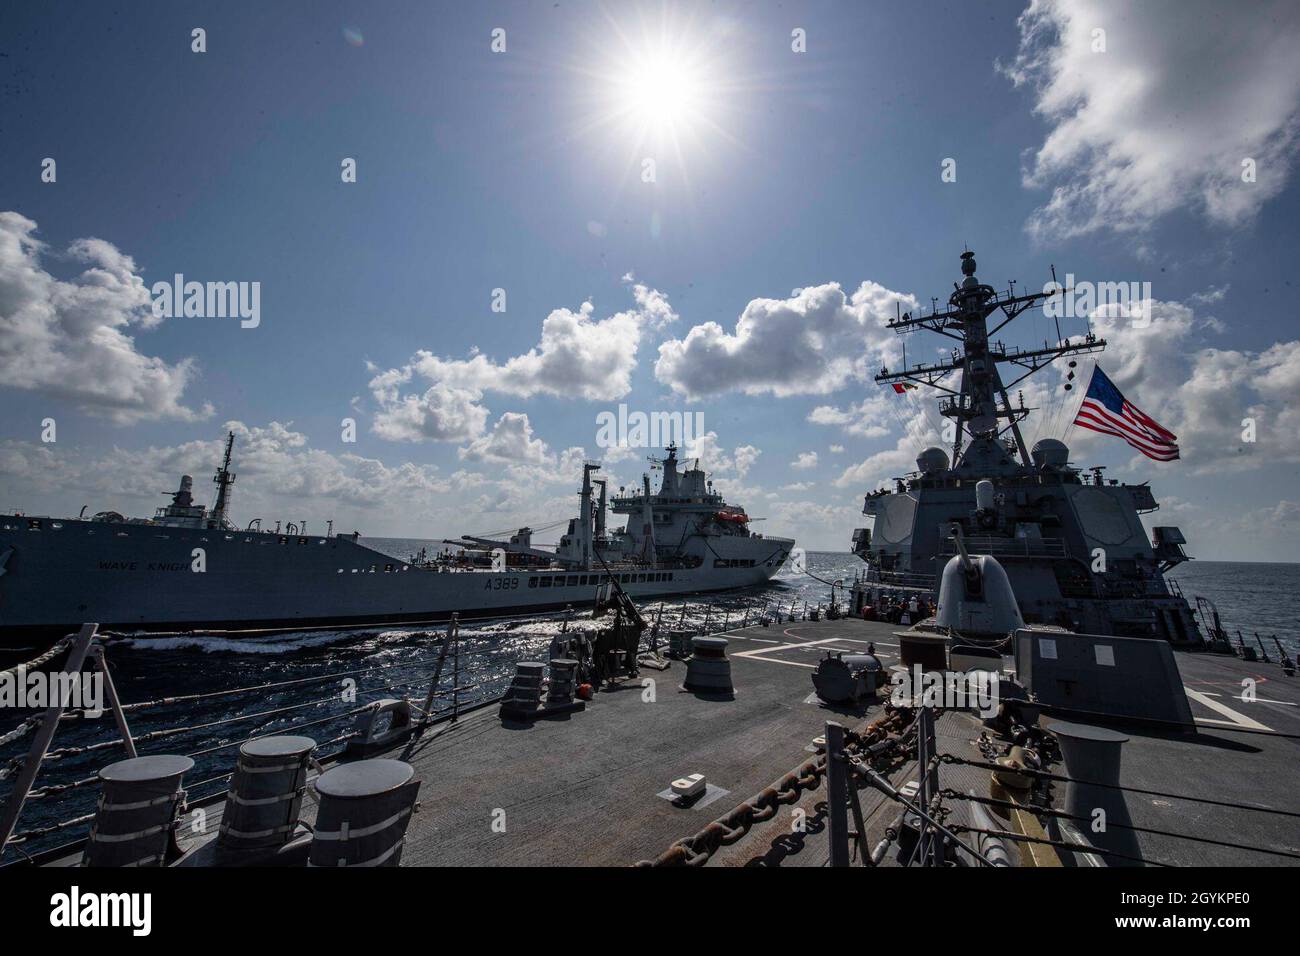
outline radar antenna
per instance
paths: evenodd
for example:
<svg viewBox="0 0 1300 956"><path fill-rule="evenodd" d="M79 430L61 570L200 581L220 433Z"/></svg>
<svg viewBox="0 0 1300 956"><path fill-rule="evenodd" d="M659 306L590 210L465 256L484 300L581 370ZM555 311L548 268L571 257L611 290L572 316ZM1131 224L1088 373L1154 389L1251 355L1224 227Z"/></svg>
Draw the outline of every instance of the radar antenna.
<svg viewBox="0 0 1300 956"><path fill-rule="evenodd" d="M914 365L892 373L883 367L874 380L880 384L912 383L937 389L950 396L941 403L940 414L957 422L952 448L954 464L960 460L965 436L991 442L1009 429L1022 464L1028 466L1031 460L1018 424L1029 414L1029 408L1012 406L1006 391L1061 356L1100 352L1107 344L1089 330L1082 341L1073 343L1059 334L1055 344L1045 342L1043 348L1025 349L989 341L991 337L1029 308L1041 307L1046 300L1070 292L1054 280L1049 291L1016 296L1012 287L1002 294L976 279L974 253L968 250L961 254L963 281L949 297L947 311L939 312L936 306L927 314L904 313L887 325L901 335L923 328L962 342L961 352L954 350L951 361ZM1003 364L1015 365L1026 371L1005 384L997 368ZM962 373L959 391L940 384L943 378L956 370ZM1005 317L990 330L987 319L999 309Z"/></svg>

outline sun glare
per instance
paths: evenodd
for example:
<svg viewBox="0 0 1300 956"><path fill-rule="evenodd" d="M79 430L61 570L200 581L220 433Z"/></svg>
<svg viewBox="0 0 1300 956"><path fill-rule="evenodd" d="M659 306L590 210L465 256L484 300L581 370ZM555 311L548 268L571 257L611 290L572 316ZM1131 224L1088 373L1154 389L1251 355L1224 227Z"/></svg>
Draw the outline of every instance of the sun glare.
<svg viewBox="0 0 1300 956"><path fill-rule="evenodd" d="M659 133L675 131L679 127L695 120L701 104L701 81L692 64L684 57L663 49L650 51L634 58L616 82L620 111L646 131Z"/></svg>
<svg viewBox="0 0 1300 956"><path fill-rule="evenodd" d="M692 165L706 169L717 164L730 147L741 147L733 128L741 106L739 94L748 89L735 72L731 49L735 29L728 18L694 11L686 18L676 16L677 8L665 8L669 11L659 18L646 19L610 14L593 24L572 69L580 79L575 88L575 126L571 134L613 160L624 173L618 189L632 182L671 182L684 188L680 196L691 193Z"/></svg>

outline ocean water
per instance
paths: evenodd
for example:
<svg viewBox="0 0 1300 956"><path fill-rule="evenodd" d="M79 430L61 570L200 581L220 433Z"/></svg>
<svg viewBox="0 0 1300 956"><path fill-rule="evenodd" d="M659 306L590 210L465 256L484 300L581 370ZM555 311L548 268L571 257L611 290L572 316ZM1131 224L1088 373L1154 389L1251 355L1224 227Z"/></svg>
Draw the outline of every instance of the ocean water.
<svg viewBox="0 0 1300 956"><path fill-rule="evenodd" d="M1167 577L1177 581L1195 610L1195 595L1210 599L1218 609L1223 626L1234 638L1238 629L1249 643L1256 631L1263 637L1270 659L1275 656L1276 648L1268 636L1276 635L1294 659L1300 651L1300 563L1241 563L1192 560L1174 569Z"/></svg>
<svg viewBox="0 0 1300 956"><path fill-rule="evenodd" d="M223 791L240 742L252 735L303 730L328 754L341 746L336 738L352 729L355 708L382 697L423 698L445 628L381 627L355 631L324 630L240 640L204 635L114 640L107 652L120 698L126 703L247 688L255 690L131 712L127 715L134 735L173 730L140 746L141 753L188 753L197 761L185 784L192 800ZM1173 573L1190 599L1197 593L1214 601L1229 632L1277 634L1295 656L1300 648L1300 565L1191 562ZM672 599L643 606L643 613L687 626L739 620L747 609L827 604L834 581L850 582L863 564L852 554L811 552L806 574L785 568L765 586L724 594ZM459 670L465 703L497 696L510 679L514 661L542 653L563 624L563 613L468 622L460 627ZM99 790L94 784L30 801L18 826L22 833L92 812ZM124 755L120 748L65 755L43 772L36 786L92 779L100 766ZM52 747L73 748L114 738L111 717L62 723ZM70 841L87 829L80 825L33 837L6 850L4 860ZM402 559L423 548L440 549L440 541L372 538L365 543ZM25 751L29 738L0 747L0 767ZM10 712L0 715L0 735L15 726L26 714ZM0 799L12 787L13 776L0 782ZM301 682L263 690L261 685ZM591 622L575 621L573 627L591 627Z"/></svg>

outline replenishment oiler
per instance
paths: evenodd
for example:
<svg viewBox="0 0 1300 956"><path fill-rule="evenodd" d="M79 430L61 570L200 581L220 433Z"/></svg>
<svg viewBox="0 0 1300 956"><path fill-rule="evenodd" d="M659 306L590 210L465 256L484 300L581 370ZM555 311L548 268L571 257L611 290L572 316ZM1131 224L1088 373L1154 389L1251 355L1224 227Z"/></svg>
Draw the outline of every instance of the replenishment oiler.
<svg viewBox="0 0 1300 956"><path fill-rule="evenodd" d="M501 541L467 535L439 554L420 553L405 561L367 546L358 532L311 534L295 523L264 530L257 519L241 530L230 519L233 433L228 436L223 461L214 478L216 497L211 510L195 502L191 476L183 476L171 503L148 519L130 519L110 510L87 518L60 519L16 514L0 515L0 644L25 647L41 636L63 636L91 619L110 629L145 632L211 631L245 632L446 621L453 612L464 618L535 612L591 604L599 577L612 572L631 596L644 599L749 587L766 582L782 567L795 541L753 532L745 509L727 503L696 462L680 472L676 446L654 464L663 471L657 494L644 474L641 489L609 497L597 464L584 464L578 518L573 518L554 552L533 547L528 527ZM626 528L606 530L606 510L628 517Z"/></svg>

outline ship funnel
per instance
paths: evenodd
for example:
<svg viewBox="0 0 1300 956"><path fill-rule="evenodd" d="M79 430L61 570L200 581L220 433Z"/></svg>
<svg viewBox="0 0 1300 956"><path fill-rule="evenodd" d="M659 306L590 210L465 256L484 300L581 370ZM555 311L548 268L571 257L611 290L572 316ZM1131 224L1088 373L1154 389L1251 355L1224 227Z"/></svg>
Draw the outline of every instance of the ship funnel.
<svg viewBox="0 0 1300 956"><path fill-rule="evenodd" d="M189 475L182 475L180 481L178 490L172 494L174 507L187 508L191 507L193 502L192 490L193 486L193 478Z"/></svg>

